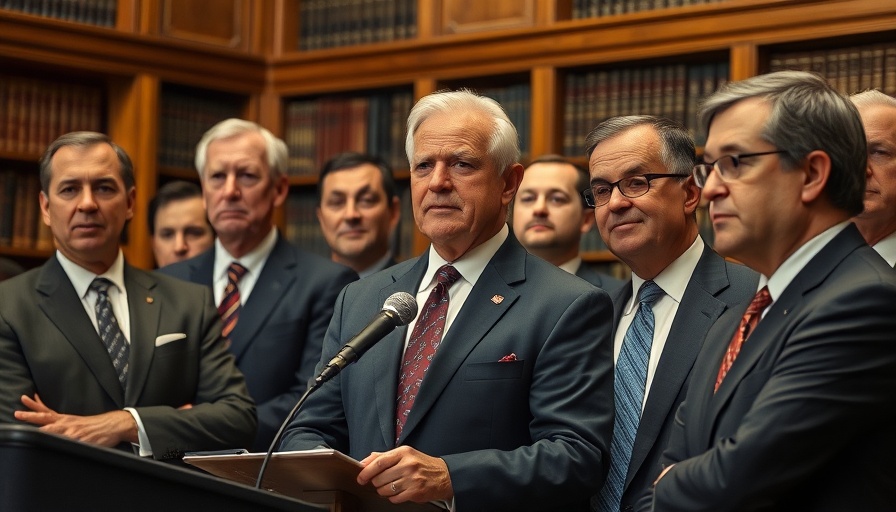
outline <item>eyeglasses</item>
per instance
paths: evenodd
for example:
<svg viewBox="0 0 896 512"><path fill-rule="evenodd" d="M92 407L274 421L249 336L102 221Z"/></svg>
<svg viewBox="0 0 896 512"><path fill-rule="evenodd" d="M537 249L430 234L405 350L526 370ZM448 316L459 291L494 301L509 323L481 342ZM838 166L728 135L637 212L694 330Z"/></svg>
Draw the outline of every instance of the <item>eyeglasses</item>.
<svg viewBox="0 0 896 512"><path fill-rule="evenodd" d="M645 174L627 177L612 183L598 183L592 184L590 188L582 191L586 205L593 208L605 205L609 202L614 188L618 188L621 194L628 198L635 198L645 195L650 189L650 182L655 179L662 178L673 178L686 179L689 175L675 174Z"/></svg>
<svg viewBox="0 0 896 512"><path fill-rule="evenodd" d="M723 155L713 162L709 163L699 163L694 166L693 173L696 185L701 188L704 187L709 176L713 169L717 170L719 178L723 181L728 182L738 179L741 174L741 170L739 169L740 159L757 156L788 153L787 151L779 150L762 152L735 155Z"/></svg>

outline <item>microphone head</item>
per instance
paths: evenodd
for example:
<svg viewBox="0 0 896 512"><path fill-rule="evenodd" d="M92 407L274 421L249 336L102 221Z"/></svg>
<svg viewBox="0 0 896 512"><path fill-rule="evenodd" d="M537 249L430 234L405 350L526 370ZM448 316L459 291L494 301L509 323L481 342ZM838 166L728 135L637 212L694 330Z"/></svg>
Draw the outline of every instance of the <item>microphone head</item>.
<svg viewBox="0 0 896 512"><path fill-rule="evenodd" d="M388 310L394 312L398 315L399 322L396 326L401 326L406 325L412 321L416 316L418 311L418 306L414 296L406 292L396 292L387 298L383 306L383 310Z"/></svg>

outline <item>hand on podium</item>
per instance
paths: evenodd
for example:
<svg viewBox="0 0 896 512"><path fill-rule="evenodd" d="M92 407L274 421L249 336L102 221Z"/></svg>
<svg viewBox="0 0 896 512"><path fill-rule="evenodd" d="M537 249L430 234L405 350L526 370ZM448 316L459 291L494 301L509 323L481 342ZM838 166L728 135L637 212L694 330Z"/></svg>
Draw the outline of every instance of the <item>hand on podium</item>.
<svg viewBox="0 0 896 512"><path fill-rule="evenodd" d="M374 452L359 462L364 466L356 479L361 486L370 483L375 486L379 495L388 498L391 503L413 502L420 503L434 501L450 501L453 497L453 491L447 464L440 458L429 456L409 446L402 446L386 452Z"/></svg>

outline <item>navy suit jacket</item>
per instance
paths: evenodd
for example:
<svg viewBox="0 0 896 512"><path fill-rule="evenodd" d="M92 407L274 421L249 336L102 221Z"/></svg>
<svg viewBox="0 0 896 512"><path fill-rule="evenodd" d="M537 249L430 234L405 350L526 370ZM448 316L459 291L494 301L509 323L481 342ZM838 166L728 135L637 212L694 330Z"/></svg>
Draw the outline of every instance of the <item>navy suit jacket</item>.
<svg viewBox="0 0 896 512"><path fill-rule="evenodd" d="M582 262L576 272L575 275L604 290L611 293L622 287L626 282L595 270L584 262Z"/></svg>
<svg viewBox="0 0 896 512"><path fill-rule="evenodd" d="M681 303L674 318L651 385L636 435L620 507L623 512L633 510L637 500L649 489L662 469L659 462L668 441L675 414L687 391L691 370L711 326L726 311L734 305L749 302L757 291L759 274L743 265L728 262L706 245L682 297ZM611 295L616 313L614 325L618 325L623 309L632 296L632 286L629 280L626 285Z"/></svg>
<svg viewBox="0 0 896 512"><path fill-rule="evenodd" d="M663 463L677 463L660 481L654 491L654 511L876 511L891 510L896 502L896 435L893 430L896 417L896 273L863 239L852 223L812 258L770 307L744 345L717 392L712 392L720 363L747 305L734 308L721 318L707 336L707 344L697 360L686 399L679 410Z"/></svg>
<svg viewBox="0 0 896 512"><path fill-rule="evenodd" d="M315 366L321 355L321 346L337 295L345 285L357 279L357 275L348 268L297 248L278 235L276 245L270 254L247 301L242 305L238 323L230 335L230 350L236 358L237 366L245 374L249 392L257 404L259 426L256 438L252 445L252 451L266 451L280 426L307 387ZM160 272L212 287L215 247L189 260L163 267Z"/></svg>
<svg viewBox="0 0 896 512"><path fill-rule="evenodd" d="M606 293L537 257L529 255L511 234L483 271L444 338L430 366L398 442L444 460L448 466L457 510L571 510L584 504L605 479L613 417L612 362L612 305ZM281 450L309 449L325 444L360 460L373 452L395 448L396 388L407 327L400 327L371 348L361 359L313 393L284 436ZM428 262L428 254L402 263L349 285L340 295L326 338L322 363L327 361L379 311L387 296L400 291L416 294ZM511 353L516 355L515 361L499 362Z"/></svg>
<svg viewBox="0 0 896 512"><path fill-rule="evenodd" d="M248 446L254 436L256 424L255 411L242 375L238 372L221 336L221 322L208 289L124 265L124 276L131 326L128 386L124 393L105 347L59 261L54 255L41 267L0 284L0 422L22 424L12 416L15 410L24 410L19 396L39 394L42 401L60 414L95 415L134 406L143 424L156 459L177 459L186 451L213 450ZM183 338L156 346L158 336L184 334ZM186 404L194 405L188 410L176 409Z"/></svg>

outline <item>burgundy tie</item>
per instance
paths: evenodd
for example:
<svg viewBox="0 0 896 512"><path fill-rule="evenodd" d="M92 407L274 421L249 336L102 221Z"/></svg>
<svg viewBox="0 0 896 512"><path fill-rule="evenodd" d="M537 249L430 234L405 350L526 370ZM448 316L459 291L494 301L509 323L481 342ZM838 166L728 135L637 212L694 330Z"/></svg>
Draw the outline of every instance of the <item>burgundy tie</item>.
<svg viewBox="0 0 896 512"><path fill-rule="evenodd" d="M224 297L218 307L218 311L223 321L222 335L227 338L236 325L241 307L240 293L237 285L239 280L244 276L247 271L245 267L236 262L232 262L229 267L227 273L228 281L224 293Z"/></svg>
<svg viewBox="0 0 896 512"><path fill-rule="evenodd" d="M447 314L449 298L448 290L460 276L456 269L449 265L444 265L437 270L437 283L431 292L414 327L404 354L398 387L396 410L396 443L400 436L428 367L440 344Z"/></svg>
<svg viewBox="0 0 896 512"><path fill-rule="evenodd" d="M761 313L772 301L767 287L763 287L756 295L751 302L742 318L738 328L731 341L720 366L715 385L714 392L717 391L720 385L733 364L740 351L743 344L755 328L761 317Z"/></svg>

